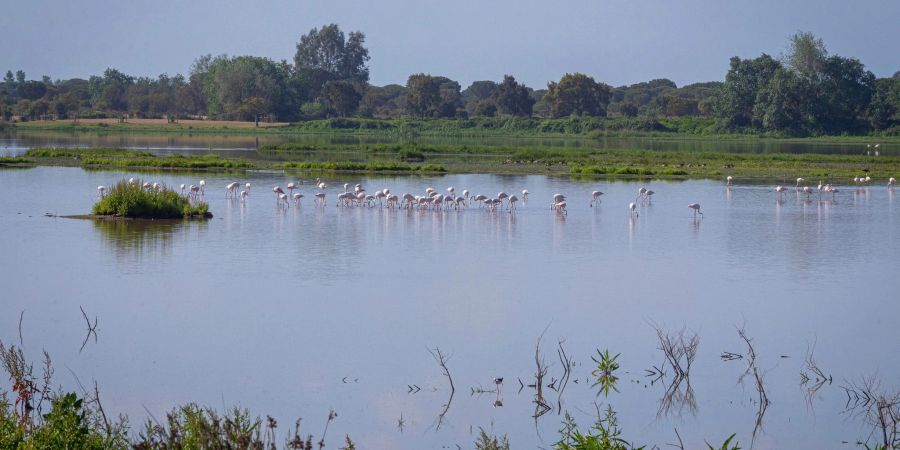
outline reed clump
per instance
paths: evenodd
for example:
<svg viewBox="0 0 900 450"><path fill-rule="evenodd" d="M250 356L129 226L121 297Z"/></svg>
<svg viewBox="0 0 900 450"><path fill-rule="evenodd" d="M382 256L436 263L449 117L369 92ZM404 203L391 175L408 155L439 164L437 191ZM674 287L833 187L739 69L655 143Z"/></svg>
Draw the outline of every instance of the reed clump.
<svg viewBox="0 0 900 450"><path fill-rule="evenodd" d="M213 216L208 209L208 204L204 202L191 203L188 199L165 187L157 189L149 188L144 188L140 182L130 183L123 179L110 189L93 207L93 214L101 216L112 216L128 218L153 219L198 218L209 218Z"/></svg>

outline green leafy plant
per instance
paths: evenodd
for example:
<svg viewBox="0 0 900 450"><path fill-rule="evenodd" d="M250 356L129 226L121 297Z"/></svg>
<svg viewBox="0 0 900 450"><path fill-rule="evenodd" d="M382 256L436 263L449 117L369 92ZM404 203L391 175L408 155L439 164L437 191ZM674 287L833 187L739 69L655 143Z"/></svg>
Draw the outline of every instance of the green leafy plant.
<svg viewBox="0 0 900 450"><path fill-rule="evenodd" d="M621 353L612 355L608 349L602 352L597 348L597 356L590 357L598 366L592 371L592 375L597 379L593 386L600 386L600 391L607 397L611 389L619 393L616 385L618 378L614 373L620 367L617 361Z"/></svg>
<svg viewBox="0 0 900 450"><path fill-rule="evenodd" d="M622 437L622 431L618 425L616 414L610 405L606 409L601 416L598 408L598 419L589 430L582 432L570 414L566 411L563 422L563 426L559 431L562 438L552 446L556 450L639 450L645 447L636 448Z"/></svg>

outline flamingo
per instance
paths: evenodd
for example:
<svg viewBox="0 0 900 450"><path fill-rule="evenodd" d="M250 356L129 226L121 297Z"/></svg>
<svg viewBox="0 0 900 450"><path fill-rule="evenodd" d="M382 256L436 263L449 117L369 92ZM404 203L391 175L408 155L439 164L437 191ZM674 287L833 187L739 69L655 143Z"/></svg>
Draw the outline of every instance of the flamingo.
<svg viewBox="0 0 900 450"><path fill-rule="evenodd" d="M180 190L182 197L184 194L185 188L186 188L185 184L181 183L183 184L180 184Z"/></svg>
<svg viewBox="0 0 900 450"><path fill-rule="evenodd" d="M315 200L317 204L321 201L321 206L325 206L326 202L326 200L324 192L319 192L315 193L316 200L315 198Z"/></svg>
<svg viewBox="0 0 900 450"><path fill-rule="evenodd" d="M466 206L466 201L465 197L456 197L454 201L454 207L458 210L461 204L465 208Z"/></svg>
<svg viewBox="0 0 900 450"><path fill-rule="evenodd" d="M647 190L645 187L641 187L638 192L638 195L635 200L636 201L641 198L646 194Z"/></svg>
<svg viewBox="0 0 900 450"><path fill-rule="evenodd" d="M377 191L374 196L373 199L377 199L378 200L380 205L383 206L383 200L388 196L382 191Z"/></svg>
<svg viewBox="0 0 900 450"><path fill-rule="evenodd" d="M636 210L636 206L637 206L635 202L630 202L628 206L630 213L633 217L637 217L638 216L638 212Z"/></svg>
<svg viewBox="0 0 900 450"><path fill-rule="evenodd" d="M105 195L106 187L101 185L97 187L98 192L100 197L101 198L105 197Z"/></svg>
<svg viewBox="0 0 900 450"><path fill-rule="evenodd" d="M467 200L469 198L470 194L468 190L463 190L463 198L465 198Z"/></svg>
<svg viewBox="0 0 900 450"><path fill-rule="evenodd" d="M559 201L561 202L557 202L554 206L557 212L561 212L565 214L567 214L566 203L566 201Z"/></svg>
<svg viewBox="0 0 900 450"><path fill-rule="evenodd" d="M892 187L895 185L896 181L897 180L893 177L890 177L887 184L888 187Z"/></svg>
<svg viewBox="0 0 900 450"><path fill-rule="evenodd" d="M155 181L152 185L152 189L158 192L162 190L162 187L160 183L156 182Z"/></svg>
<svg viewBox="0 0 900 450"><path fill-rule="evenodd" d="M521 193L522 193L522 195L523 201L527 201L527 198L529 194L529 192L527 189L523 189Z"/></svg>
<svg viewBox="0 0 900 450"><path fill-rule="evenodd" d="M148 182L144 182L146 183L143 183L142 188L146 190L150 190L152 188L152 184Z"/></svg>
<svg viewBox="0 0 900 450"><path fill-rule="evenodd" d="M300 204L301 199L304 197L303 194L299 193L296 193L292 194L293 199L296 205L299 206Z"/></svg>
<svg viewBox="0 0 900 450"><path fill-rule="evenodd" d="M509 195L502 191L497 194L497 198L500 199L502 206L502 201L509 198Z"/></svg>
<svg viewBox="0 0 900 450"><path fill-rule="evenodd" d="M206 183L205 180L200 180L199 185L199 190L201 194L201 195L205 193L205 187Z"/></svg>
<svg viewBox="0 0 900 450"><path fill-rule="evenodd" d="M188 189L189 191L189 197L193 199L197 199L196 198L199 194L199 187L195 185L191 184Z"/></svg>
<svg viewBox="0 0 900 450"><path fill-rule="evenodd" d="M288 198L287 194L281 193L278 196L279 206L283 205L289 207Z"/></svg>
<svg viewBox="0 0 900 450"><path fill-rule="evenodd" d="M655 193L655 192L651 190L647 190L647 191L645 194L645 199L648 204L652 202L652 195L656 194Z"/></svg>
<svg viewBox="0 0 900 450"><path fill-rule="evenodd" d="M134 184L135 186L136 182L135 178L131 177L133 178L129 178L128 183L128 184L133 186Z"/></svg>
<svg viewBox="0 0 900 450"><path fill-rule="evenodd" d="M226 198L231 197L236 197L238 188L239 188L240 184L237 182L231 182L233 183L229 183L226 187Z"/></svg>
<svg viewBox="0 0 900 450"><path fill-rule="evenodd" d="M516 202L518 201L518 197L514 195L512 195L508 197L509 206L509 210L512 211L516 206Z"/></svg>
<svg viewBox="0 0 900 450"><path fill-rule="evenodd" d="M447 188L447 192L451 194L453 194L455 189L453 188L455 187L451 186Z"/></svg>
<svg viewBox="0 0 900 450"><path fill-rule="evenodd" d="M319 182L317 185L318 189L324 191L326 187L326 183L324 182Z"/></svg>
<svg viewBox="0 0 900 450"><path fill-rule="evenodd" d="M249 195L248 191L244 190L243 189L240 193L240 198L243 203Z"/></svg>
<svg viewBox="0 0 900 450"><path fill-rule="evenodd" d="M245 185L246 191L248 196L251 188L251 183L247 182Z"/></svg>
<svg viewBox="0 0 900 450"><path fill-rule="evenodd" d="M397 195L393 194L388 194L386 198L386 200L388 208L391 208L397 205L399 201L399 197Z"/></svg>
<svg viewBox="0 0 900 450"><path fill-rule="evenodd" d="M726 177L726 186L732 186L733 184L733 177L729 175L729 176Z"/></svg>
<svg viewBox="0 0 900 450"><path fill-rule="evenodd" d="M803 193L807 195L807 200L809 200L812 190L809 186L805 186L801 189L802 193Z"/></svg>
<svg viewBox="0 0 900 450"><path fill-rule="evenodd" d="M295 183L293 182L289 182L286 187L291 195L292 194L294 193L292 192L296 187Z"/></svg>
<svg viewBox="0 0 900 450"><path fill-rule="evenodd" d="M273 189L273 191L276 195L276 199L279 200L280 200L280 195L284 194L284 192L280 186L275 186Z"/></svg>
<svg viewBox="0 0 900 450"><path fill-rule="evenodd" d="M593 191L592 194L592 199L590 203L590 207L593 207L593 205L596 201L596 203L600 203L600 197L605 194L604 193L600 191Z"/></svg>
<svg viewBox="0 0 900 450"><path fill-rule="evenodd" d="M349 185L349 183L344 183L343 186L345 192L348 191Z"/></svg>
<svg viewBox="0 0 900 450"><path fill-rule="evenodd" d="M801 183L807 181L803 178L797 178L796 181L796 187L799 189L801 185Z"/></svg>
<svg viewBox="0 0 900 450"><path fill-rule="evenodd" d="M687 206L692 209L694 213L694 214L695 219L699 213L700 218L703 218L703 214L700 210L700 204L698 203L692 203Z"/></svg>
<svg viewBox="0 0 900 450"><path fill-rule="evenodd" d="M779 200L782 196L782 193L787 189L780 185L777 185L774 189L774 191L778 194Z"/></svg>

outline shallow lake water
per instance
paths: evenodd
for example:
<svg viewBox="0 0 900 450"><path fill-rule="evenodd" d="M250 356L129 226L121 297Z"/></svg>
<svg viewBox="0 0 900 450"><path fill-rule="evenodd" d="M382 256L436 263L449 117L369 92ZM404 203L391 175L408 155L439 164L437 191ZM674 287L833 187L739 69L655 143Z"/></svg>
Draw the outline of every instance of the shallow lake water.
<svg viewBox="0 0 900 450"><path fill-rule="evenodd" d="M428 177L337 177L327 180L328 205L314 206L312 181L302 180L303 205L278 209L271 188L298 180L277 172L235 175L143 174L143 179L175 185L207 180L206 198L215 217L204 223L99 222L43 216L87 213L96 199L96 187L141 174L53 167L0 170L0 284L3 288L0 340L18 345L20 311L25 354L37 362L43 348L54 358L56 381L69 390L96 379L108 414L128 413L135 429L151 414L158 418L177 405L192 401L215 407L238 405L279 420L280 437L298 416L318 440L330 409L339 414L328 430L327 448L337 448L345 433L366 448L472 448L479 428L509 437L514 448L549 448L557 439L563 412L569 411L584 429L592 422L596 405L613 407L627 439L650 446L676 442L675 427L689 449L720 443L733 432L746 448L852 448L871 437L872 427L853 409L843 388L877 374L886 393L900 390L898 272L900 252L900 196L882 184L861 188L841 185L835 201L807 199L790 189L779 203L769 186L725 186L714 181L591 182L564 177L472 175ZM439 212L335 207L334 198L344 181L398 193L422 193L426 187L489 194L530 190L529 198L514 213L477 208ZM653 324L673 332L684 327L701 339L688 381L666 396L674 370L655 382L644 370L665 366ZM620 353L617 388L601 394L592 374L597 349ZM736 331L742 325L752 340L769 405L761 409L753 380L740 377L748 368L747 348ZM548 367L543 393L550 410L535 419L535 346L543 334L539 350ZM810 348L830 383L800 382ZM224 185L232 181L253 183L248 201L225 200ZM657 193L631 218L627 207L643 184ZM446 352L455 394L427 349ZM567 385L559 392L564 371L556 351L560 344L574 361ZM98 321L97 336L80 349L87 330L79 306ZM557 192L569 196L567 215L549 211L549 198ZM605 191L601 205L589 207L591 190ZM705 218L695 219L687 203L700 202ZM495 389L494 377L504 377L498 393L472 391ZM723 351L743 355L742 359L722 360Z"/></svg>

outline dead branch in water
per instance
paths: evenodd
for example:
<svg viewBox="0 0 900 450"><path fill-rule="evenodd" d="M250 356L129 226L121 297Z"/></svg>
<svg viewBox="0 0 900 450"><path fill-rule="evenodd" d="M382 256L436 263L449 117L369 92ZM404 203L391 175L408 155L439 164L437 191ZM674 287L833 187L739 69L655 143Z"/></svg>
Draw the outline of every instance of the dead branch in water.
<svg viewBox="0 0 900 450"><path fill-rule="evenodd" d="M861 384L848 382L842 387L848 396L847 405L844 413L850 413L856 416L862 416L864 421L869 423L873 428L869 438L877 432L881 433L880 444L885 448L900 448L900 391L890 393L883 389L880 381L876 375L867 377L863 377Z"/></svg>
<svg viewBox="0 0 900 450"><path fill-rule="evenodd" d="M758 432L762 427L762 421L768 406L770 402L767 397L764 386L763 377L759 370L756 360L757 356L754 348L752 344L752 339L748 337L745 330L745 326L736 327L740 337L748 347L748 353L747 358L748 366L745 372L738 378L738 383L742 383L745 377L752 374L755 382L755 386L758 396L758 408L752 438L754 441Z"/></svg>
<svg viewBox="0 0 900 450"><path fill-rule="evenodd" d="M536 419L553 409L546 401L543 395L543 380L548 372L548 368L545 361L540 354L540 347L542 339L546 331L546 327L539 337L536 344L535 355L536 372L535 373L535 383L529 387L535 387L535 396L533 401L535 404L535 410L533 417Z"/></svg>
<svg viewBox="0 0 900 450"><path fill-rule="evenodd" d="M574 363L571 357L567 355L563 346L564 340L558 340L558 346L557 353L563 368L563 374L560 379L560 386L558 392L557 404L558 406L558 416L562 411L561 399L571 375L571 370L574 365Z"/></svg>
<svg viewBox="0 0 900 450"><path fill-rule="evenodd" d="M657 334L659 345L658 349L663 352L665 359L673 373L673 377L660 400L657 417L674 413L680 414L686 409L694 415L698 412L696 400L690 381L690 371L699 346L699 336L695 333L688 333L684 326L676 332L669 332L659 325L651 323ZM653 371L647 370L649 376L655 376L654 381L662 378L665 372L660 368L654 367Z"/></svg>
<svg viewBox="0 0 900 450"><path fill-rule="evenodd" d="M444 376L447 377L450 384L451 391L450 396L442 411L438 416L438 420L436 428L439 429L443 422L443 420L451 405L455 392L455 386L447 364L449 357L442 353L440 349L436 347L434 350L427 348L428 351L432 356L441 368Z"/></svg>
<svg viewBox="0 0 900 450"><path fill-rule="evenodd" d="M95 316L95 319L92 325L87 315L84 310L83 307L79 306L87 325L87 333L83 342L79 350L79 354L82 351L89 339L92 333L95 339L95 344L97 341L97 337L96 328L97 330L98 317Z"/></svg>

